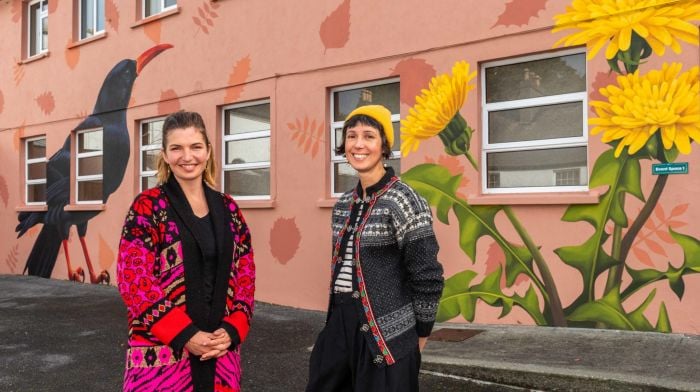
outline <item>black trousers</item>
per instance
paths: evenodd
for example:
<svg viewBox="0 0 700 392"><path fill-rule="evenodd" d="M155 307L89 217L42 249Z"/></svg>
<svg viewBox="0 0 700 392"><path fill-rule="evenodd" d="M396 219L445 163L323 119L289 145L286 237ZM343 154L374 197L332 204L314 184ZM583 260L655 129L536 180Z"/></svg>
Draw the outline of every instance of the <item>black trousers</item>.
<svg viewBox="0 0 700 392"><path fill-rule="evenodd" d="M350 294L333 294L330 318L324 329L319 334L311 354L307 392L409 392L418 391L418 378L421 356L417 345L414 353L403 358L389 366L378 366L373 363L373 358L365 338L360 329L362 322L354 301Z"/></svg>

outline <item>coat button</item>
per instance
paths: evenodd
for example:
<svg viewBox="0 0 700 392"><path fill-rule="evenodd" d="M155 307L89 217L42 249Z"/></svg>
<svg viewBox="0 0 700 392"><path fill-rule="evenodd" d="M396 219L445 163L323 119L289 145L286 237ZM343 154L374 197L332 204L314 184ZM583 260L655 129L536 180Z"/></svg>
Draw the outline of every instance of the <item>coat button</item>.
<svg viewBox="0 0 700 392"><path fill-rule="evenodd" d="M352 296L354 299L358 299L360 297L360 293L358 291L354 291L352 294Z"/></svg>
<svg viewBox="0 0 700 392"><path fill-rule="evenodd" d="M370 328L368 324L363 324L360 329L361 329L362 332L366 332L369 331Z"/></svg>
<svg viewBox="0 0 700 392"><path fill-rule="evenodd" d="M374 358L373 362L376 364L380 364L382 363L384 359L383 357L384 356L378 355Z"/></svg>

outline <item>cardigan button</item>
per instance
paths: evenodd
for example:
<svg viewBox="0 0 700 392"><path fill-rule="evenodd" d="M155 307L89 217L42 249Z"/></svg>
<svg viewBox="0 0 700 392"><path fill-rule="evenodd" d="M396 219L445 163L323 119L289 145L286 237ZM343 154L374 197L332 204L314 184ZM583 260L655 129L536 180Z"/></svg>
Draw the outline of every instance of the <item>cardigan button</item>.
<svg viewBox="0 0 700 392"><path fill-rule="evenodd" d="M384 360L383 356L382 355L378 355L374 358L373 362L376 364L381 364Z"/></svg>
<svg viewBox="0 0 700 392"><path fill-rule="evenodd" d="M362 332L366 332L369 331L370 328L368 324L363 324L360 329Z"/></svg>
<svg viewBox="0 0 700 392"><path fill-rule="evenodd" d="M356 299L360 298L360 293L358 291L354 291L352 294L352 296L355 300Z"/></svg>

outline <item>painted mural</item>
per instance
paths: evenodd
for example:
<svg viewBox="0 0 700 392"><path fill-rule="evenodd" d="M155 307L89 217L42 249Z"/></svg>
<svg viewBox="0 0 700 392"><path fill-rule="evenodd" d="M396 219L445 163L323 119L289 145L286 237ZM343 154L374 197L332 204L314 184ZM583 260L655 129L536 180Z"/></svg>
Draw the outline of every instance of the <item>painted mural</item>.
<svg viewBox="0 0 700 392"><path fill-rule="evenodd" d="M97 272L88 253L86 238L89 221L102 212L99 211L64 210L70 201L70 178L71 138L69 135L61 149L52 155L47 163L47 211L25 211L18 214L19 223L15 229L20 238L38 223L43 225L34 242L24 268L24 273L47 278L51 277L61 245L65 253L69 280L84 282L86 278L84 268L72 264L68 249L68 241L71 227L76 226L88 272L89 283L110 283L110 273L105 270ZM162 52L172 47L168 44L161 44L148 49L135 60L123 60L116 64L107 75L98 94L92 114L88 116L74 129L75 131L101 129L103 134L101 139L103 155L100 163L103 175L100 186L102 203L106 205L110 196L121 185L130 156L131 146L126 118L126 112L135 80L145 65ZM50 104L43 103L47 94L43 94L37 99L46 113L53 109L53 99L49 92ZM100 238L102 248L105 240ZM50 105L51 110L43 108Z"/></svg>
<svg viewBox="0 0 700 392"><path fill-rule="evenodd" d="M509 205L470 205L464 196L456 193L464 175L452 173L443 163L425 163L412 168L401 176L430 202L441 222L449 224L448 214L452 211L458 220L460 248L475 263L477 243L481 237L490 237L504 255L503 263L496 266L479 282L474 282L477 273L469 268L447 279L438 314L438 321L447 321L459 316L469 321L475 320L477 299L501 310L500 318L508 315L514 307L520 307L538 325L610 328L629 330L671 332L672 324L665 303L661 300L653 325L645 314L657 291L652 289L640 304L627 306L631 296L646 287L668 284L679 300L684 297L684 277L700 272L700 240L675 228L671 221L687 209L687 205L678 205L667 216L659 203L666 189L668 174L658 174L651 190L643 190L640 162L665 163L681 162L692 151L692 142L700 142L700 92L699 67L665 62L660 69L646 69L645 63L652 55L663 56L668 48L680 54L680 40L698 46L698 27L690 22L700 20L700 5L695 1L656 1L575 0L565 13L555 16L554 31L575 30L555 44L567 46L589 44L588 59L593 59L605 45L605 57L612 72L618 75L613 83L599 89L599 99L589 102L596 114L589 119L592 135L602 135L601 141L610 147L595 160L588 187L604 189L598 204L569 205L561 220L565 222L584 222L592 226L592 235L582 244L563 244L554 251L561 261L577 270L582 281L582 290L571 304L562 304L555 279L537 241ZM460 113L475 76L468 63L459 60L452 69L452 74L442 74L432 79L402 122L402 152L405 156L415 151L421 142L438 136L450 156L462 156L478 177L478 164L469 151L474 131ZM653 233L669 245L681 246L684 256L682 260L670 260L666 269L653 268L639 269L630 265L632 260L648 261L648 252L640 248L640 242L657 254L666 255L665 248L652 238ZM505 239L503 221L519 236L518 242ZM625 208L628 198L636 198L644 204L640 210ZM520 294L512 288L525 278L527 289ZM669 227L665 232L662 224L652 222L652 213ZM601 278L605 281L604 288L597 291L595 282ZM501 214L506 220L496 220Z"/></svg>

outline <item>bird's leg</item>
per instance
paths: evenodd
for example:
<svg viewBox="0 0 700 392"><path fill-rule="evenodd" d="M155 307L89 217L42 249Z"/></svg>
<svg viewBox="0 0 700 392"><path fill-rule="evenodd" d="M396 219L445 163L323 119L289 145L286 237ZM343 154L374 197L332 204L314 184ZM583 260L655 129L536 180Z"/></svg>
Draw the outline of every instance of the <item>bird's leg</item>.
<svg viewBox="0 0 700 392"><path fill-rule="evenodd" d="M79 267L74 271L71 266L70 258L68 248L67 240L63 239L62 243L66 259L68 274L69 280L79 282L84 282L85 276L83 269Z"/></svg>
<svg viewBox="0 0 700 392"><path fill-rule="evenodd" d="M109 273L105 270L100 272L99 276L96 276L92 263L90 259L87 247L84 236L79 236L86 262L90 277L90 281L94 284L101 283L110 284L110 277Z"/></svg>

